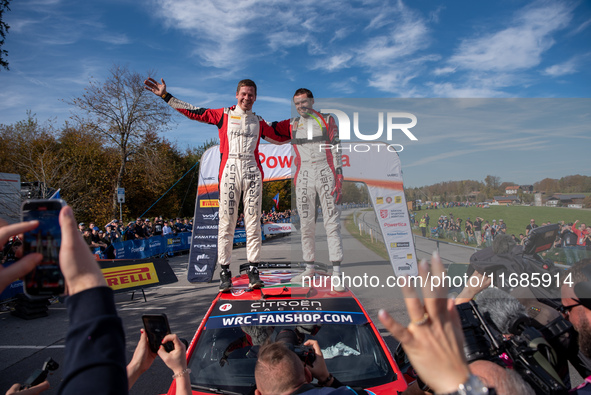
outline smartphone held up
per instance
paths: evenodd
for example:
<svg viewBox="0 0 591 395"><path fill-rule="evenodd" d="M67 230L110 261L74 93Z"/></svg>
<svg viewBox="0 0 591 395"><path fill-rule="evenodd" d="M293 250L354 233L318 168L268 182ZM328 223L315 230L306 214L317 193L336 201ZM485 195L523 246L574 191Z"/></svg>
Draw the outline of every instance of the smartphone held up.
<svg viewBox="0 0 591 395"><path fill-rule="evenodd" d="M25 233L23 239L23 254L38 253L43 255L42 261L33 271L26 275L24 282L25 293L31 297L47 297L64 293L65 287L65 282L59 266L59 254L61 243L61 230L59 222L59 213L66 203L62 200L53 199L49 200L26 200L22 206L22 221L39 221L39 226L31 231Z"/></svg>
<svg viewBox="0 0 591 395"><path fill-rule="evenodd" d="M142 318L150 347L151 351L156 353L162 343L163 338L167 335L171 333L167 317L165 314L155 314L151 315L143 315ZM165 350L169 352L173 350L174 346L172 342L168 342L163 345Z"/></svg>

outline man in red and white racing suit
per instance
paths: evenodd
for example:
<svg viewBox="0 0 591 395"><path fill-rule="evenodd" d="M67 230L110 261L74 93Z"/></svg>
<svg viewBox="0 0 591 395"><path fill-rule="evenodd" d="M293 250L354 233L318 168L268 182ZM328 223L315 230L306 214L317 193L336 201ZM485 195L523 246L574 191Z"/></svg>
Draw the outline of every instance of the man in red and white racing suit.
<svg viewBox="0 0 591 395"><path fill-rule="evenodd" d="M340 228L340 200L343 180L340 147L338 139L338 128L332 115L319 113L312 109L314 102L312 91L302 88L296 91L293 98L296 109L300 117L271 124L281 136L290 135L295 158L296 172L294 176L294 182L296 189L296 204L301 226L301 239L303 258L306 263L306 270L300 275L295 277L293 281L301 281L302 276L314 276L316 209L316 195L319 196L328 245L329 258L333 266L333 275L340 277L341 273L340 266L343 256L342 242ZM338 281L334 289L338 291L345 290Z"/></svg>
<svg viewBox="0 0 591 395"><path fill-rule="evenodd" d="M243 80L239 82L236 95L238 101L237 105L229 108L213 109L200 108L184 102L167 93L165 82L159 83L150 77L145 83L147 89L160 96L172 107L188 118L217 126L219 130L221 161L219 175L219 192L218 262L221 266L220 279L220 291L225 292L230 290L232 286L230 268L234 234L238 214L239 200L242 194L244 209L244 218L247 242L247 256L250 266L248 273L250 288L259 288L265 284L259 278L258 267L262 240L260 227L263 171L259 160L258 149L261 136L273 142L286 141L275 134L274 130L259 116L252 112L252 107L256 99L256 84L251 80Z"/></svg>

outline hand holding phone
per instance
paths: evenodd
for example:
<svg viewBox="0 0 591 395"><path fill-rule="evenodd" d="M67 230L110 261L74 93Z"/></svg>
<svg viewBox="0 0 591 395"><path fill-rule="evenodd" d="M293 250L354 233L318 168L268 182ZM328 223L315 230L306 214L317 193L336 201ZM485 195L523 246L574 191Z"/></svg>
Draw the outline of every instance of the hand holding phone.
<svg viewBox="0 0 591 395"><path fill-rule="evenodd" d="M150 347L152 352L157 353L165 336L171 333L166 314L156 314L154 315L143 315L142 318ZM166 351L171 352L174 348L174 344L169 341L163 345Z"/></svg>
<svg viewBox="0 0 591 395"><path fill-rule="evenodd" d="M32 270L41 261L42 257L40 254L30 254L9 265L7 262L6 266L0 265L0 293L11 283L19 278L23 277ZM38 226L38 222L24 222L8 225L4 220L0 219L0 245L6 244L10 238L34 229ZM23 246L19 239L19 249Z"/></svg>
<svg viewBox="0 0 591 395"><path fill-rule="evenodd" d="M39 220L39 226L24 233L23 242L23 254L40 253L43 257L41 262L35 269L25 276L24 286L26 294L33 297L45 297L62 294L65 290L65 281L59 266L59 254L62 236L59 221L59 215L62 208L66 203L62 200L52 199L54 200L26 200L22 206L22 218L23 222Z"/></svg>

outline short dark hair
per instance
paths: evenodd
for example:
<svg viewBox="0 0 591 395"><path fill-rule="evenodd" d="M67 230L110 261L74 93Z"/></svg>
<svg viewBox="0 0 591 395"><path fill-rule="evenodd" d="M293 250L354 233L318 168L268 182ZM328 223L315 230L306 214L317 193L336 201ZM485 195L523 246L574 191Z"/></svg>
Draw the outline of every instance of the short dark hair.
<svg viewBox="0 0 591 395"><path fill-rule="evenodd" d="M568 269L566 273L571 275L571 280L574 284L591 280L588 278L583 269L591 264L591 258L587 258L579 261L575 263Z"/></svg>
<svg viewBox="0 0 591 395"><path fill-rule="evenodd" d="M258 358L255 367L255 380L260 391L264 394L283 393L304 383L300 380L305 376L304 367L297 355L293 352L289 350L283 342L267 343L261 347L258 354ZM285 374L278 374L280 372Z"/></svg>
<svg viewBox="0 0 591 395"><path fill-rule="evenodd" d="M255 97L257 94L257 87L255 82L249 79L244 79L238 82L237 89L236 93L239 93L241 87L245 86L250 87L254 87L255 93Z"/></svg>
<svg viewBox="0 0 591 395"><path fill-rule="evenodd" d="M304 88L300 88L296 90L293 96L295 96L294 97L299 95L306 94L308 98L312 98L314 97L312 92L308 89Z"/></svg>

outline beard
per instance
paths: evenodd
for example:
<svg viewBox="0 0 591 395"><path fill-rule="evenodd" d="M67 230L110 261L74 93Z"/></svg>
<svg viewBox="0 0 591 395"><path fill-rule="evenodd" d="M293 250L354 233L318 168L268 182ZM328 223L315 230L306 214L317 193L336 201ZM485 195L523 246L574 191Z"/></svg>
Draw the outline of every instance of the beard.
<svg viewBox="0 0 591 395"><path fill-rule="evenodd" d="M586 357L591 358L591 326L586 316L582 314L580 325L577 329L579 336L578 335L579 342L579 346L581 351Z"/></svg>

